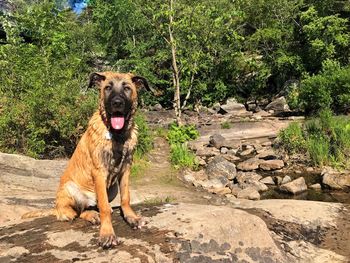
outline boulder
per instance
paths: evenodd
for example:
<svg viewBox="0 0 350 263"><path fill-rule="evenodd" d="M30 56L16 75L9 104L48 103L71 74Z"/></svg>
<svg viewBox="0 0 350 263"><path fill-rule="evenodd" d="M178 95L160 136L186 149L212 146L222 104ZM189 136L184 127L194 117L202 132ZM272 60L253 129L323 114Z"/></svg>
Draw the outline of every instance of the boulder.
<svg viewBox="0 0 350 263"><path fill-rule="evenodd" d="M284 161L282 160L261 160L259 163L259 168L266 171L275 170L276 170L280 169L284 167Z"/></svg>
<svg viewBox="0 0 350 263"><path fill-rule="evenodd" d="M336 190L345 189L350 189L350 172L339 172L329 167L325 167L327 168L324 168L321 174L322 176L322 183L328 187L332 189L338 189Z"/></svg>
<svg viewBox="0 0 350 263"><path fill-rule="evenodd" d="M236 176L236 165L228 161L224 158L222 156L218 156L213 158L213 160L209 162L206 168L206 172L209 178L215 178L223 176L230 180L234 179Z"/></svg>
<svg viewBox="0 0 350 263"><path fill-rule="evenodd" d="M247 156L252 154L256 151L255 150L254 148L249 148L245 150L240 153L239 155L245 157L243 156Z"/></svg>
<svg viewBox="0 0 350 263"><path fill-rule="evenodd" d="M279 156L271 149L264 149L260 151L259 152L255 157L259 159L270 160L274 160L279 158Z"/></svg>
<svg viewBox="0 0 350 263"><path fill-rule="evenodd" d="M299 177L299 178L292 181L288 183L284 184L280 186L280 190L286 192L294 194L297 194L303 192L307 190L307 186L303 177Z"/></svg>
<svg viewBox="0 0 350 263"><path fill-rule="evenodd" d="M290 109L284 96L283 96L274 100L266 106L265 110L269 111L273 110L275 112L281 112L290 111Z"/></svg>
<svg viewBox="0 0 350 263"><path fill-rule="evenodd" d="M251 158L247 160L242 162L237 165L237 169L244 171L251 171L255 170L259 168L260 160L256 158Z"/></svg>
<svg viewBox="0 0 350 263"><path fill-rule="evenodd" d="M264 178L259 181L267 185L275 185L275 183L272 177L270 176L268 176Z"/></svg>
<svg viewBox="0 0 350 263"><path fill-rule="evenodd" d="M251 187L247 187L247 188L240 190L237 194L237 198L241 199L258 200L260 199L260 195L258 191L255 188Z"/></svg>
<svg viewBox="0 0 350 263"><path fill-rule="evenodd" d="M237 102L236 99L232 98L229 98L226 103L220 106L220 108L219 113L224 114L239 115L247 112L245 106L242 104Z"/></svg>
<svg viewBox="0 0 350 263"><path fill-rule="evenodd" d="M68 160L37 160L30 157L25 156L21 155L13 154L0 153L0 171L25 176L30 176L42 178L56 178L61 176L65 169L68 163Z"/></svg>
<svg viewBox="0 0 350 263"><path fill-rule="evenodd" d="M222 135L218 134L212 134L214 135L210 136L209 140L209 144L214 147L218 149L219 149L224 146L226 145L226 140Z"/></svg>
<svg viewBox="0 0 350 263"><path fill-rule="evenodd" d="M282 185L288 183L292 181L291 177L287 175L285 176L284 176L281 182Z"/></svg>
<svg viewBox="0 0 350 263"><path fill-rule="evenodd" d="M197 156L202 157L204 158L209 157L215 156L220 154L220 151L217 149L213 147L199 147L201 148L197 148L196 153Z"/></svg>
<svg viewBox="0 0 350 263"><path fill-rule="evenodd" d="M321 184L317 183L315 184L313 184L309 186L310 189L317 190L321 190L322 189Z"/></svg>

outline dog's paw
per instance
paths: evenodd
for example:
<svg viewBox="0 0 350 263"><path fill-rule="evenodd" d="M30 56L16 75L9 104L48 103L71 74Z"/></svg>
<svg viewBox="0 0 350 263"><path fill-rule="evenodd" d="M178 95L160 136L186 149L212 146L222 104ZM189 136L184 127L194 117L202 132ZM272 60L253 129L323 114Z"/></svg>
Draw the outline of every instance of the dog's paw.
<svg viewBox="0 0 350 263"><path fill-rule="evenodd" d="M80 218L81 218L91 223L92 224L99 224L100 222L100 217L98 212L93 210L87 210L85 211L80 214Z"/></svg>
<svg viewBox="0 0 350 263"><path fill-rule="evenodd" d="M99 247L100 246L104 249L109 249L114 247L120 244L121 243L114 234L111 234L107 235L100 235L98 243L99 243Z"/></svg>
<svg viewBox="0 0 350 263"><path fill-rule="evenodd" d="M125 219L128 224L134 229L140 229L148 223L148 222L145 218L141 217L130 217L126 216Z"/></svg>

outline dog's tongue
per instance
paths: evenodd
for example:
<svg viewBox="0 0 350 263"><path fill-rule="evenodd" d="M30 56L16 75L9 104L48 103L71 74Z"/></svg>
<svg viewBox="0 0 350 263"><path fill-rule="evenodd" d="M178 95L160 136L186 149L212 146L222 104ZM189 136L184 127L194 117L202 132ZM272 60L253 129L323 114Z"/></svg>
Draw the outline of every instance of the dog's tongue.
<svg viewBox="0 0 350 263"><path fill-rule="evenodd" d="M123 118L125 117L111 117L111 124L113 129L117 130L121 130L123 128L125 119Z"/></svg>

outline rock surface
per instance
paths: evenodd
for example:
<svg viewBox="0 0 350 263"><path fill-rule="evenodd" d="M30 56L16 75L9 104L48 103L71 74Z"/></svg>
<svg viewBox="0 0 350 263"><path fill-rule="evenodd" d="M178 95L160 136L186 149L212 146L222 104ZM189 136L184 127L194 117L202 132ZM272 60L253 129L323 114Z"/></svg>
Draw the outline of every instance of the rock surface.
<svg viewBox="0 0 350 263"><path fill-rule="evenodd" d="M259 168L266 171L275 170L276 170L280 169L284 167L284 161L282 160L261 160L259 164Z"/></svg>
<svg viewBox="0 0 350 263"><path fill-rule="evenodd" d="M209 178L214 178L218 177L223 176L230 180L234 179L236 176L236 165L228 161L224 158L220 156L216 156L211 162L209 162L206 168L206 172Z"/></svg>
<svg viewBox="0 0 350 263"><path fill-rule="evenodd" d="M280 190L294 194L297 194L303 192L307 190L307 186L303 177L299 177L299 178L292 181L288 183L284 184L280 186Z"/></svg>
<svg viewBox="0 0 350 263"><path fill-rule="evenodd" d="M238 164L237 167L237 169L244 171L251 171L255 170L259 168L260 160L256 158L251 158L247 160Z"/></svg>
<svg viewBox="0 0 350 263"><path fill-rule="evenodd" d="M270 103L266 106L265 110L272 110L276 112L281 112L288 111L290 110L285 98L283 96L276 99Z"/></svg>
<svg viewBox="0 0 350 263"><path fill-rule="evenodd" d="M322 183L332 189L339 189L337 190L344 189L350 189L350 172L345 173L341 173L336 171L331 168L325 168L322 172L323 180L322 178Z"/></svg>

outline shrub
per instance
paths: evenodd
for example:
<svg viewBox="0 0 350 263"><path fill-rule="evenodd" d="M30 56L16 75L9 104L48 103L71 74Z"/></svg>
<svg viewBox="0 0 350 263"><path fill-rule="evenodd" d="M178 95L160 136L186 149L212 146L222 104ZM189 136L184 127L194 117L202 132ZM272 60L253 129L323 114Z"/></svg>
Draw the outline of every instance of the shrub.
<svg viewBox="0 0 350 263"><path fill-rule="evenodd" d="M292 122L286 129L281 130L278 136L279 139L283 147L286 151L290 153L294 153L299 151L303 149L305 149L305 141L302 128L300 124L296 122Z"/></svg>
<svg viewBox="0 0 350 263"><path fill-rule="evenodd" d="M229 122L225 121L226 122L221 123L221 128L224 129L230 129L231 128L231 124Z"/></svg>
<svg viewBox="0 0 350 263"><path fill-rule="evenodd" d="M187 167L193 169L195 169L197 166L195 155L188 149L187 144L188 141L196 139L199 135L199 134L194 125L187 125L179 126L174 123L170 127L167 135L167 139L170 145L170 159L175 168L183 168Z"/></svg>
<svg viewBox="0 0 350 263"><path fill-rule="evenodd" d="M136 151L135 152L136 156L141 157L153 148L153 137L150 130L148 125L143 115L139 112L138 112L135 117L135 122L138 127L138 143L136 147Z"/></svg>
<svg viewBox="0 0 350 263"><path fill-rule="evenodd" d="M171 144L171 153L170 151L171 156L170 159L175 168L183 168L187 167L193 169L195 169L197 166L195 155L187 148L186 144L175 143L177 144Z"/></svg>
<svg viewBox="0 0 350 263"><path fill-rule="evenodd" d="M350 156L350 119L346 116L333 116L331 110L323 110L320 113L318 118L314 118L306 121L302 128L298 123L292 123L285 129L280 132L279 137L283 148L292 153L303 153L306 151L309 156L312 163L320 166L329 165L338 167L349 168L350 164L349 160Z"/></svg>

